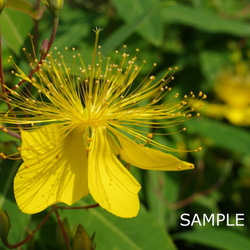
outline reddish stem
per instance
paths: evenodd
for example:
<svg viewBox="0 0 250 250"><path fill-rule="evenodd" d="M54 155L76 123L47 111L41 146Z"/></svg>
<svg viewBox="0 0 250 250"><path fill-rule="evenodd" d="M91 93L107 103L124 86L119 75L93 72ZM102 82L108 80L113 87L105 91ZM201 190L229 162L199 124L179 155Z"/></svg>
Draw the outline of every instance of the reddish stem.
<svg viewBox="0 0 250 250"><path fill-rule="evenodd" d="M59 19L58 17L54 17L53 22L53 26L51 35L50 39L48 43L48 47L46 52L43 54L42 54L40 59L37 65L28 76L28 78L31 78L39 69L42 63L42 62L46 57L52 45L55 38L57 29L58 27ZM14 90L27 81L24 79L17 84L17 85L12 88L12 90ZM8 94L11 92L9 91L6 93Z"/></svg>
<svg viewBox="0 0 250 250"><path fill-rule="evenodd" d="M8 129L0 124L0 128L3 132L8 134L18 139L21 139L21 136L18 134Z"/></svg>
<svg viewBox="0 0 250 250"><path fill-rule="evenodd" d="M18 248L19 247L28 242L33 236L41 227L47 220L52 213L56 208L53 207L45 217L40 223L35 230L31 232L32 233L28 235L25 239L18 243L17 244L13 244L13 245L8 242L7 238L3 240L4 245L10 249Z"/></svg>
<svg viewBox="0 0 250 250"><path fill-rule="evenodd" d="M99 207L99 204L97 203L95 204L86 206L76 207L68 207L60 206L56 206L57 209L88 209L92 208Z"/></svg>
<svg viewBox="0 0 250 250"><path fill-rule="evenodd" d="M65 240L66 245L68 250L70 250L70 247L68 238L66 233L62 222L59 214L57 210L57 208L54 204L53 208L54 206L54 210L56 214L59 225L61 230L63 234L63 236Z"/></svg>

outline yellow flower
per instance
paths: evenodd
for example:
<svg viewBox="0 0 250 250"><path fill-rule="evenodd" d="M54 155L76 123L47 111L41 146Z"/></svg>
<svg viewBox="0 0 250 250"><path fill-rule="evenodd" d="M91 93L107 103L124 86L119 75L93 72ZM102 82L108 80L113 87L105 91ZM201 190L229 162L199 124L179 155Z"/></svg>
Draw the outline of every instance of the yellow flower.
<svg viewBox="0 0 250 250"><path fill-rule="evenodd" d="M242 61L237 63L233 69L223 70L218 76L215 83L215 93L218 98L222 103L205 103L203 111L209 116L221 118L224 117L230 122L235 125L242 126L250 126L250 98L249 100L250 92L250 77L249 68L246 63Z"/></svg>
<svg viewBox="0 0 250 250"><path fill-rule="evenodd" d="M187 103L189 96L185 96L182 100L177 100L177 95L168 102L164 102L163 98L171 88L166 85L173 78L172 74L156 81L154 76L149 76L140 83L136 83L137 77L144 63L140 66L136 65L136 56L131 58L125 51L119 63L109 57L104 65L97 43L99 31L97 29L92 65L85 66L84 62L79 54L73 56L74 63L69 67L60 52L51 52L43 62L35 77L30 78L26 75L16 66L17 74L21 79L26 79L36 90L31 92L28 88L18 88L11 90L8 96L1 95L2 100L9 101L13 109L7 112L0 112L0 122L7 124L16 124L25 125L21 130L22 145L20 150L23 161L14 179L14 191L17 204L22 211L29 214L37 213L45 209L50 205L62 202L70 205L90 193L96 202L106 210L120 217L133 217L137 215L139 208L139 202L138 193L141 187L122 162L128 163L142 169L170 171L193 169L193 164L181 160L163 151L174 151L172 149L160 144L153 140L154 133L146 133L140 130L141 127L152 128L156 131L179 124L190 118L193 110ZM200 92L198 102L205 96ZM80 67L76 66L78 58L81 63ZM100 58L96 64L96 57Z"/></svg>

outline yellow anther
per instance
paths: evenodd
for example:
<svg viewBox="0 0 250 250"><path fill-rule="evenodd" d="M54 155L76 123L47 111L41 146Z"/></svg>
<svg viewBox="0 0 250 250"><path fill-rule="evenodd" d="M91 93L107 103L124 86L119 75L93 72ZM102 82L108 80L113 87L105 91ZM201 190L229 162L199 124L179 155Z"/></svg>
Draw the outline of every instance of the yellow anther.
<svg viewBox="0 0 250 250"><path fill-rule="evenodd" d="M88 137L90 138L87 138L88 143L92 142L92 138Z"/></svg>
<svg viewBox="0 0 250 250"><path fill-rule="evenodd" d="M5 133L7 133L9 131L5 128L4 127L2 131Z"/></svg>
<svg viewBox="0 0 250 250"><path fill-rule="evenodd" d="M89 152L90 152L90 147L86 147L86 151Z"/></svg>
<svg viewBox="0 0 250 250"><path fill-rule="evenodd" d="M25 168L29 168L30 166L29 165L25 165Z"/></svg>
<svg viewBox="0 0 250 250"><path fill-rule="evenodd" d="M202 98L202 99L206 99L207 97L207 95L205 93Z"/></svg>
<svg viewBox="0 0 250 250"><path fill-rule="evenodd" d="M5 153L0 153L0 157L3 157L1 158L6 159L7 157L3 154Z"/></svg>
<svg viewBox="0 0 250 250"><path fill-rule="evenodd" d="M148 133L147 136L150 140L151 139L153 138L153 133Z"/></svg>
<svg viewBox="0 0 250 250"><path fill-rule="evenodd" d="M181 170L181 166L179 166L178 165L177 170Z"/></svg>

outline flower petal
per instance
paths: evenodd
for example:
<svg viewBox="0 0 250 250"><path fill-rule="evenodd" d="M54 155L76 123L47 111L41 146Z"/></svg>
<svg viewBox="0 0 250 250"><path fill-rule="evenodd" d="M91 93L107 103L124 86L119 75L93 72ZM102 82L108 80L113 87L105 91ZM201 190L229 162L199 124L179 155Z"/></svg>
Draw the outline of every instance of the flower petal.
<svg viewBox="0 0 250 250"><path fill-rule="evenodd" d="M121 163L111 151L110 147L107 141L106 128L99 127L93 130L92 139L89 155L89 189L91 194L96 201L101 206L108 211L120 217L128 218L136 216L139 210L139 202L138 193L140 189L140 184L136 180Z"/></svg>
<svg viewBox="0 0 250 250"><path fill-rule="evenodd" d="M132 165L142 169L152 170L171 171L176 171L190 169L194 168L193 164L180 160L172 155L164 153L164 152L137 144L116 130L112 129L112 132L116 135L119 140L121 146L120 151L120 155L123 160Z"/></svg>
<svg viewBox="0 0 250 250"><path fill-rule="evenodd" d="M20 167L14 179L14 190L16 201L20 209L25 213L31 214L39 212L45 209L49 206L56 203L62 202L70 205L88 194L87 173L87 155L83 140L83 131L77 127L68 132L64 126L58 125L47 125L33 131L21 131L22 142L21 151L22 157L24 162Z"/></svg>

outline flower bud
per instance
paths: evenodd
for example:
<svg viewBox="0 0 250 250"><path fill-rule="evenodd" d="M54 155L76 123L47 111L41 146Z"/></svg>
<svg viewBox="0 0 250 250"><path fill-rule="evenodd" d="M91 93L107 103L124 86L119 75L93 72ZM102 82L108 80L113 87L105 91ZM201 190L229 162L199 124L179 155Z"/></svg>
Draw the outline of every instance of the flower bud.
<svg viewBox="0 0 250 250"><path fill-rule="evenodd" d="M3 241L4 240L7 238L10 228L10 222L9 217L6 211L3 211L1 208L0 211L0 237Z"/></svg>
<svg viewBox="0 0 250 250"><path fill-rule="evenodd" d="M63 1L65 0L47 0L47 3L46 4L48 8L54 17L55 16L59 16L59 14L63 6Z"/></svg>
<svg viewBox="0 0 250 250"><path fill-rule="evenodd" d="M92 242L94 237L92 237L90 238L83 226L80 224L78 224L77 229L75 235L73 239L73 245L72 249L74 250L78 250L82 249L91 250L95 249L95 247Z"/></svg>
<svg viewBox="0 0 250 250"><path fill-rule="evenodd" d="M8 0L0 0L0 14L4 8L7 1Z"/></svg>
<svg viewBox="0 0 250 250"><path fill-rule="evenodd" d="M42 56L46 54L48 51L49 43L48 39L45 39L42 43L40 50L40 52Z"/></svg>

